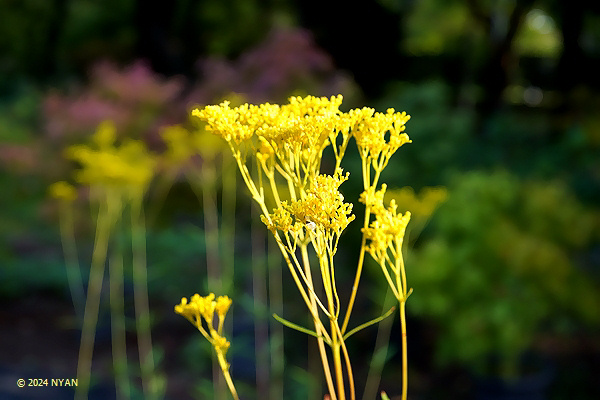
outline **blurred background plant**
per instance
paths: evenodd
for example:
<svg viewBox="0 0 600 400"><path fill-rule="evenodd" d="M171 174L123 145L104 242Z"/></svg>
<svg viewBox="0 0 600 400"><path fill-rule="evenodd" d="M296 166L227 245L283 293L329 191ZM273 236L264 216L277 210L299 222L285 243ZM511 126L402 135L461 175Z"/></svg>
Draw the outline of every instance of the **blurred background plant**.
<svg viewBox="0 0 600 400"><path fill-rule="evenodd" d="M600 313L595 305L600 301L597 283L593 282L589 263L584 260L600 230L600 216L598 212L582 205L561 182L524 181L506 172L473 172L456 177L451 185L449 198L440 208L435 220L435 231L425 243L412 253L410 273L415 293L411 300L412 311L417 315L427 316L436 329L436 361L442 364L461 364L477 375L496 375L510 381L525 374L520 361L527 351L539 350L539 338L544 335L567 335L597 329L600 325Z"/></svg>
<svg viewBox="0 0 600 400"><path fill-rule="evenodd" d="M413 244L407 274L414 292L407 304L410 321L409 360L413 397L454 398L467 395L472 380L451 366L462 360L442 352L444 333L462 329L482 349L504 341L514 347L511 330L476 336L470 325L455 326L430 314L417 295L434 291L411 282L411 274L463 281L457 270L485 280L497 273L510 296L496 298L470 284L463 295L449 288L431 298L469 310L478 302L467 295L480 296L483 317L501 319L507 312L533 330L537 351L556 362L556 376L549 398L600 398L593 371L599 360L600 345L593 307L584 305L596 294L600 266L598 233L581 221L594 219L600 203L600 126L598 115L600 86L595 78L600 58L600 8L594 3L547 0L488 2L476 0L372 1L368 7L354 8L307 0L267 2L252 0L151 2L78 0L0 1L0 251L1 343L0 374L9 378L44 373L70 377L75 371L78 338L57 223L58 203L46 200L48 184L67 177L72 166L61 157L66 146L87 141L102 120L113 120L120 139L142 139L151 150L164 156L168 148L162 136L167 127L178 125L192 134L198 130L186 118L193 104L215 103L236 92L244 102L283 102L289 94L344 95L348 109L374 103L380 112L389 107L405 110L412 116L407 132L413 141L411 150L393 159L382 179L397 187L410 184L418 194L426 185L448 187L448 209L443 205ZM249 199L238 194L234 213L222 211L223 188L216 188L219 221L236 217L235 246L221 245L222 254L235 256L233 284L237 297L231 327L235 339L229 352L234 379L241 376L240 396L251 399L257 385L256 363L279 363L268 379L261 375L261 394L268 385L274 398L317 398L323 384L318 379L318 360L312 348L307 353L303 336L282 330L267 317L287 306L288 281L267 243L251 230ZM200 204L184 173L177 172L156 209L147 226L147 253L153 338L166 356L161 364L167 377L167 398L213 397L211 366L201 362L207 352L172 314L171 304L206 287L205 264L208 249ZM356 309L356 318L378 313L384 302L379 271L367 266L361 290L374 300ZM91 259L93 230L86 207L73 208L80 262ZM490 194L456 201L475 169ZM394 363L386 363L379 386L391 395L400 393ZM357 333L354 345L365 349L364 366L369 364L375 330ZM566 280L559 286L556 275L540 274L552 254ZM99 382L112 382L110 367L101 359L93 365ZM111 354L100 330L109 326L100 309L97 354ZM389 349L380 358L391 359L399 344L397 326L392 327ZM360 161L349 152L344 169L359 174ZM354 271L340 271L336 277L350 288ZM346 184L344 197L355 200L362 189ZM455 228L492 218L495 234L486 226ZM346 234L353 249L361 242L352 225ZM492 190L486 179L506 186L513 196ZM161 198L159 179L146 200ZM109 398L101 384L89 397ZM126 309L132 279L126 273L125 282ZM461 243L454 242L448 231L462 231ZM285 308L291 320L301 320L301 313ZM13 388L1 388L3 397L14 395ZM532 299L524 310L519 295ZM444 252L448 255L436 266L431 263ZM159 162L158 173L166 175L166 165ZM447 248L449 244L463 248L464 254ZM200 167L202 158L195 154L191 161ZM491 172L501 166L507 176ZM445 210L456 207L455 218ZM348 251L348 266L355 263ZM445 358L449 364L432 363ZM58 390L47 395L60 398Z"/></svg>

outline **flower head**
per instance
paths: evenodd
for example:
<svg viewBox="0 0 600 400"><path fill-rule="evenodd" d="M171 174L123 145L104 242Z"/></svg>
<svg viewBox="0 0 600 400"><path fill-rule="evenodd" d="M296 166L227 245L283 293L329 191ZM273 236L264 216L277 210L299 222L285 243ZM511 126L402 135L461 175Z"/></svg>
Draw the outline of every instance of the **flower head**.
<svg viewBox="0 0 600 400"><path fill-rule="evenodd" d="M188 303L188 299L185 297L183 297L178 305L175 305L174 308L175 313L179 314L189 319L193 318L196 313L197 315L197 309L194 304L192 304Z"/></svg>
<svg viewBox="0 0 600 400"><path fill-rule="evenodd" d="M438 206L446 200L448 193L446 188L442 187L425 187L421 189L418 195L415 192L412 187L402 187L402 188L390 191L386 194L386 198L395 199L399 207L404 210L410 210L414 217L422 218L426 218L430 217Z"/></svg>
<svg viewBox="0 0 600 400"><path fill-rule="evenodd" d="M288 205L287 201L283 201L280 207L276 208L270 216L270 221L263 215L261 215L261 219L263 222L271 232L275 233L276 230L287 232L291 230L293 226L294 221L292 215L288 209Z"/></svg>
<svg viewBox="0 0 600 400"><path fill-rule="evenodd" d="M216 301L215 308L216 311L219 317L219 318L224 319L226 314L228 311L232 303L232 300L227 296L219 296Z"/></svg>
<svg viewBox="0 0 600 400"><path fill-rule="evenodd" d="M69 203L73 201L77 198L77 193L74 187L68 183L64 181L59 181L52 184L49 188L49 192L52 197Z"/></svg>
<svg viewBox="0 0 600 400"><path fill-rule="evenodd" d="M90 145L75 145L68 148L66 153L67 157L79 162L82 168L77 172L75 177L78 182L90 185L98 185L129 190L145 190L153 177L156 164L156 159L147 149L143 142L136 140L126 140L119 147L115 143L116 136L114 125L108 121L99 126L96 132L92 137Z"/></svg>
<svg viewBox="0 0 600 400"><path fill-rule="evenodd" d="M406 143L410 143L411 141L407 134L403 133L405 129L405 124L411 117L404 112L397 112L392 108L388 109L386 113L374 112L373 109L365 108L358 112L363 118L359 120L354 131L354 136L362 156L366 158L377 159L381 154L387 158L391 157L399 147ZM390 138L385 140L388 133Z"/></svg>
<svg viewBox="0 0 600 400"><path fill-rule="evenodd" d="M387 186L383 185L381 190L375 192L368 190L361 195L361 199L372 206L372 210L375 218L368 227L363 229L365 236L370 242L367 249L374 259L381 263L384 260L388 249L390 248L397 252L400 251L406 228L410 220L411 214L408 210L405 214L398 214L396 201L392 199L388 207L384 207L383 200Z"/></svg>
<svg viewBox="0 0 600 400"><path fill-rule="evenodd" d="M352 214L352 203L344 203L344 197L339 191L339 186L348 179L348 173L342 176L342 170L338 169L335 174L331 176L326 174L318 175L315 179L310 188L302 199L292 202L290 207L290 211L296 219L305 223L313 223L311 230L321 227L322 229L331 230L338 234L342 232L354 218Z"/></svg>

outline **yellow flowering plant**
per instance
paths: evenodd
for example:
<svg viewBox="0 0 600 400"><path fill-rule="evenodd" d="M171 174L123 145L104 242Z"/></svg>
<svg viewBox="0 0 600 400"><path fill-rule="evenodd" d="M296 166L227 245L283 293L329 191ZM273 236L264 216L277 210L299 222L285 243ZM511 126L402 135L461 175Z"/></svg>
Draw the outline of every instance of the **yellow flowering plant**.
<svg viewBox="0 0 600 400"><path fill-rule="evenodd" d="M260 208L262 221L272 233L314 323L314 330L302 327L279 316L273 316L285 325L316 337L330 399L345 400L347 384L350 399L355 399L354 381L350 359L345 342L350 335L389 316L394 310L349 330L349 322L363 268L365 252L369 252L379 263L400 304L403 339L403 400L407 392L405 321L404 304L408 295L401 245L410 213L398 214L393 202L387 207L383 205L384 186L378 190L380 176L393 154L404 144L411 141L404 131L409 115L390 109L381 114L370 107L343 112L339 110L343 97L339 95L330 97L290 97L289 104L281 105L267 103L258 105L245 104L232 108L229 102L193 110L192 115L206 122L206 128L227 141L247 189ZM345 309L338 294L334 260L341 234L355 217L352 213L353 205L345 200L339 188L350 176L342 170L341 164L351 137L355 137L362 163L363 193L360 198L365 205L362 242L352 291ZM332 175L320 173L323 154L326 148L332 149L335 163ZM317 294L309 250L315 251L324 297ZM331 348L332 368L325 345Z"/></svg>
<svg viewBox="0 0 600 400"><path fill-rule="evenodd" d="M151 337L147 287L145 223L143 201L155 173L158 158L148 150L142 141L128 139L118 140L115 125L108 120L100 124L88 143L70 146L66 151L66 157L78 163L80 167L74 174L75 181L89 189L89 199L96 216L96 229L88 285L82 319L82 332L77 372L78 384L75 398L87 398L90 381L92 358L106 261L109 254L109 243L121 224L125 212L129 211L130 219L134 296L142 381L145 398L158 398L164 387L162 379L155 374ZM117 242L110 256L109 263L111 322L115 376L119 396L129 397L131 391L127 370L123 289L123 250ZM76 195L75 189L64 182L57 182L50 187L50 194L61 201L61 227L67 260L73 260L68 264L75 264L77 259L72 223L72 217L68 209Z"/></svg>
<svg viewBox="0 0 600 400"><path fill-rule="evenodd" d="M220 296L215 300L215 293L211 293L203 298L198 294L193 295L188 302L187 298L182 298L180 303L174 307L175 312L183 316L191 322L211 344L215 351L219 365L224 376L228 387L234 399L239 400L238 395L231 377L229 371L230 366L226 358L226 353L230 346L230 342L223 336L223 328L226 315L233 301L227 296ZM214 328L214 314L216 313L218 317L217 329Z"/></svg>

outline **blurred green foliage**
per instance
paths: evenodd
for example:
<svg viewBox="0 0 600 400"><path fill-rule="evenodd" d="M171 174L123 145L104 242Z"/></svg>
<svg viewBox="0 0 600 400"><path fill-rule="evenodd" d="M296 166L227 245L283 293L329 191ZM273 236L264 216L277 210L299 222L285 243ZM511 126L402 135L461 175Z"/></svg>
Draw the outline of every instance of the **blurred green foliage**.
<svg viewBox="0 0 600 400"><path fill-rule="evenodd" d="M398 82L389 85L388 93L379 101L378 108L384 110L391 107L408 111L412 118L407 124L407 132L413 142L396 157L390 160L390 168L383 173L393 174L393 182L398 182L398 185L409 185L418 188L429 185L438 185L448 181L449 177L456 171L464 170L477 164L478 153L473 151L478 144L473 138L475 111L466 107L453 107L452 102L452 89L446 84L438 80L419 83Z"/></svg>
<svg viewBox="0 0 600 400"><path fill-rule="evenodd" d="M457 176L449 188L449 197L436 214L430 238L410 256L408 271L414 291L408 306L409 311L431 319L438 329L436 357L442 365L459 361L478 373L498 373L507 378L519 373L518 358L532 348L536 335L543 331L566 333L573 329L600 326L598 282L588 270L591 266L577 260L584 260L600 233L600 216L597 211L584 207L561 182L522 181L507 172L474 172ZM500 360L490 371L487 364L492 356Z"/></svg>

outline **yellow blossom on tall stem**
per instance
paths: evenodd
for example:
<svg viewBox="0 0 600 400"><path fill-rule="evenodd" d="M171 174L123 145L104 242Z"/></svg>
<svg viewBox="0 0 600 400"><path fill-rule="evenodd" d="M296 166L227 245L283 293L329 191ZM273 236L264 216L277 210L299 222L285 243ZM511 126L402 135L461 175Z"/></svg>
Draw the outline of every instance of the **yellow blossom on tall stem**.
<svg viewBox="0 0 600 400"><path fill-rule="evenodd" d="M349 335L384 318L379 317L347 332L348 323L361 274L368 231L363 229L363 240L353 289L343 321L339 317L342 308L336 285L334 260L340 235L354 218L351 203L346 203L338 188L349 176L342 173L341 164L351 137L355 137L363 165L363 179L365 191L374 195L381 172L397 149L410 140L403 130L409 116L390 109L385 113L377 113L372 109L366 108L343 112L339 110L342 100L342 95L329 97L291 97L286 105L268 104L255 105L245 104L231 109L229 102L194 110L192 114L207 123L206 129L221 137L227 142L238 165L242 178L262 212L261 219L272 233L314 323L314 332L275 315L285 325L316 337L329 393L332 400L345 400L347 383L351 400L355 398L353 373L345 342ZM316 251L324 298L318 296L313 280L308 250L309 246ZM333 175L322 174L320 170L324 150L330 147L336 159ZM366 207L364 229L369 228L371 215L370 205ZM325 343L331 347L333 366L331 371ZM272 198L275 204L271 209L267 205L267 198ZM249 166L255 165L256 169L253 173ZM397 224L393 217L389 223Z"/></svg>
<svg viewBox="0 0 600 400"><path fill-rule="evenodd" d="M155 398L159 396L158 380L154 374L154 360L152 352L147 286L145 227L143 208L144 197L154 176L157 159L141 141L128 139L118 142L115 125L107 121L100 124L88 144L73 145L66 150L66 156L80 164L80 169L75 172L75 181L89 187L91 201L97 204L97 226L84 315L77 375L80 383L76 393L76 398L86 398L89 385L94 342L104 270L110 237L123 215L123 211L127 208L131 217L132 253L135 310L143 390L146 398ZM114 355L113 359L118 390L121 396L129 396L125 342L125 322L123 308L123 285L122 254L117 250L110 262L110 286Z"/></svg>
<svg viewBox="0 0 600 400"><path fill-rule="evenodd" d="M214 292L204 297L196 293L191 297L189 303L187 298L182 298L180 303L174 306L175 313L180 314L190 321L209 342L212 346L216 353L218 362L229 389L234 399L239 400L239 398L229 371L230 366L226 359L226 354L230 346L230 342L223 336L223 326L226 315L232 303L231 299L227 296L220 296L215 300ZM213 319L215 310L219 318L218 326L215 330L213 323ZM204 319L205 323L201 323Z"/></svg>

